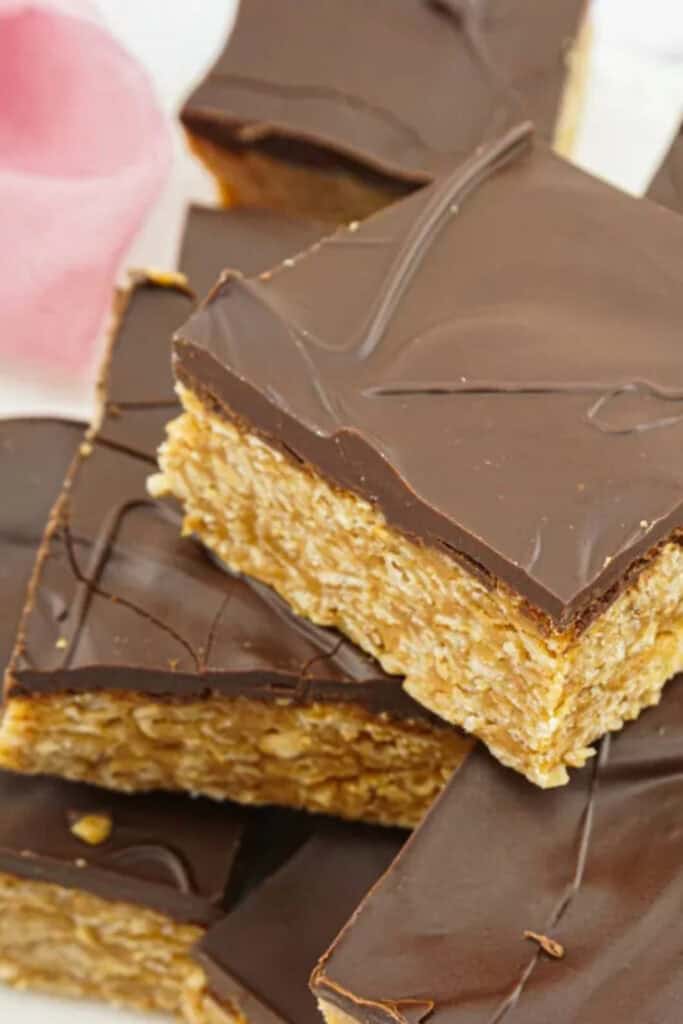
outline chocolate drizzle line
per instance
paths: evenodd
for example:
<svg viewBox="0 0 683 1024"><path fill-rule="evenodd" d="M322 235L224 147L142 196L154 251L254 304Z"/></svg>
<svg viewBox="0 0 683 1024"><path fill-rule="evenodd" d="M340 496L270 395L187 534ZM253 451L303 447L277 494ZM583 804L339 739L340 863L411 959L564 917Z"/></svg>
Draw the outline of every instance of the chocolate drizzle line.
<svg viewBox="0 0 683 1024"><path fill-rule="evenodd" d="M643 395L678 404L683 403L683 392L657 386L645 381L636 381L615 385L574 382L511 382L473 381L464 378L460 381L444 381L406 382L390 385L370 385L362 390L362 394L369 398L399 398L407 396L508 395L599 395L584 415L587 422L603 433L625 434L675 426L683 420L683 413L649 420L640 420L623 427L612 426L600 417L609 403L623 395Z"/></svg>
<svg viewBox="0 0 683 1024"><path fill-rule="evenodd" d="M362 332L362 340L357 341L356 358L366 360L377 348L413 275L417 272L428 249L446 220L458 213L458 204L490 174L503 167L527 145L532 137L533 127L528 121L510 131L500 140L486 147L437 185L420 215L412 225L388 272L384 286L380 290L368 315L368 321Z"/></svg>
<svg viewBox="0 0 683 1024"><path fill-rule="evenodd" d="M139 500L122 504L102 527L101 531L93 546L90 569L85 573L81 571L75 551L76 546L68 521L62 525L62 536L70 565L76 581L76 595L72 606L76 623L70 643L60 669L64 671L72 666L75 653L88 612L88 607L92 596L96 595L127 608L169 636L186 650L195 663L196 669L200 671L200 657L189 642L174 629L157 616L121 595L109 591L98 585L97 579L109 560L118 526L127 512L137 508L153 508L153 502Z"/></svg>
<svg viewBox="0 0 683 1024"><path fill-rule="evenodd" d="M598 793L600 774L609 759L611 737L607 735L601 742L599 756L591 767L593 774L584 813L583 825L577 850L575 871L567 890L544 926L544 934L552 934L561 922L580 890L584 877L593 827L596 801ZM512 1009L517 1006L542 956L542 950L540 946L535 951L528 964L522 973L518 983L491 1018L490 1024L500 1024Z"/></svg>
<svg viewBox="0 0 683 1024"><path fill-rule="evenodd" d="M230 574L219 578L226 583L227 591L209 627L205 642L195 646L175 629L148 609L128 599L122 593L105 589L98 581L116 550L116 537L127 513L137 509L156 510L156 504L148 499L120 503L108 516L94 542L87 570L81 570L74 540L67 516L60 527L60 533L76 583L76 597L71 606L75 625L58 671L65 672L73 668L82 631L87 622L88 610L93 597L97 596L127 609L170 637L186 650L193 662L198 678L204 677L203 686L221 689L221 682L209 669L210 658L216 635L238 588L246 584ZM339 684L332 684L329 694L324 679L315 679L313 667L333 661L349 641L330 630L329 649L311 655L299 668L290 681L278 683L276 671L265 692L262 684L256 683L253 692L263 698L270 692L273 698L286 694L292 700L307 703L312 700L340 699ZM269 588L254 581L248 581L252 594L262 603L265 614L279 621L278 627L284 634L292 630L313 646L328 640L327 631L295 617ZM345 685L355 687L348 695L350 700L370 697L373 684L370 678L367 683L348 680ZM395 685L392 679L391 699L386 704L387 710L391 705L398 712L402 706L413 711L411 699L402 700L399 692L393 700ZM236 686L236 692L249 694L253 687L245 680ZM413 712L420 718L430 715L416 707ZM379 701L387 700L389 693L383 698L378 687L377 694ZM371 689L367 694L362 693L365 684Z"/></svg>

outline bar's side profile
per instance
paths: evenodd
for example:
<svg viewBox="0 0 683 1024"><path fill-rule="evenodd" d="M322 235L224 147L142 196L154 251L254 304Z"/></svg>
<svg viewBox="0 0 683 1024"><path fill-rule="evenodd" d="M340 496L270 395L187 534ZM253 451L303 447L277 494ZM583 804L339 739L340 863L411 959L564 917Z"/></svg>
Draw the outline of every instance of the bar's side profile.
<svg viewBox="0 0 683 1024"><path fill-rule="evenodd" d="M339 223L362 219L437 176L448 158L461 157L522 116L533 118L540 132L563 153L570 154L581 110L591 42L586 0L556 0L550 5L528 0L499 0L489 5L387 0L284 0L274 7L263 0L246 0L240 6L235 29L217 63L186 103L181 116L191 145L216 178L225 204L267 207Z"/></svg>
<svg viewBox="0 0 683 1024"><path fill-rule="evenodd" d="M683 987L680 967L683 945L680 905L683 894L683 834L676 824L681 796L681 743L683 739L683 679L673 681L665 700L622 734L603 739L597 760L577 774L565 789L543 794L499 766L481 748L464 764L421 827L316 968L311 982L328 1024L406 1024L428 1019L435 1024L480 1024L499 1019L514 1024L546 1024L550 1020L603 1024L607 1020L679 1022Z"/></svg>
<svg viewBox="0 0 683 1024"><path fill-rule="evenodd" d="M482 738L497 757L543 787L560 784L593 753L593 742L658 701L664 683L683 667L683 477L680 460L683 425L679 328L683 299L680 259L683 225L676 215L626 196L554 157L521 126L441 180L356 226L341 230L277 272L248 280L229 275L176 337L174 365L185 414L169 425L153 492L174 494L185 506L185 526L234 571L246 572L275 588L299 615L341 630L391 672L405 675L407 692L431 710Z"/></svg>
<svg viewBox="0 0 683 1024"><path fill-rule="evenodd" d="M269 588L218 568L194 540L180 537L180 520L171 507L149 499L145 487L165 420L176 412L169 366L170 334L193 307L185 283L140 276L118 310L119 318L101 387L104 412L99 429L78 452L43 544L20 637L8 675L5 710L0 735L0 759L5 768L28 773L48 773L127 791L158 789L179 790L248 803L275 803L392 825L415 826L471 744L467 738L412 701L395 678L337 633L297 619ZM271 242L279 217L229 212L189 219L191 267L201 270L196 252L208 234L233 229L252 257L262 234Z"/></svg>

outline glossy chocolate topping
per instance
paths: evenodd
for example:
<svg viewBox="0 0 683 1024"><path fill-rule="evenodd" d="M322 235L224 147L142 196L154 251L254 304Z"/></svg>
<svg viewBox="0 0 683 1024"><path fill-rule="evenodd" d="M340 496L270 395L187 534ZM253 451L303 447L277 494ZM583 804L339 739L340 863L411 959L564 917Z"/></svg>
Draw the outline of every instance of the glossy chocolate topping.
<svg viewBox="0 0 683 1024"><path fill-rule="evenodd" d="M0 502L0 656L2 671L9 659L37 551L50 510L60 494L64 478L85 430L84 424L53 419L24 418L0 420L0 480L2 484L2 498Z"/></svg>
<svg viewBox="0 0 683 1024"><path fill-rule="evenodd" d="M185 105L182 118L191 131L229 147L258 146L287 160L313 162L340 160L412 184L425 182L448 166L454 156L463 156L525 116L533 117L544 137L552 137L566 73L566 59L586 6L583 0L372 0L242 0L235 28L222 56Z"/></svg>
<svg viewBox="0 0 683 1024"><path fill-rule="evenodd" d="M250 276L269 270L286 258L308 248L330 232L330 226L265 210L243 208L227 211L195 205L190 208L186 219L179 264L189 280L196 295L201 298L207 295L223 270L232 268Z"/></svg>
<svg viewBox="0 0 683 1024"><path fill-rule="evenodd" d="M316 971L313 989L361 1022L452 1024L575 1024L604 1024L608 1022L675 1024L681 1020L683 936L680 909L683 898L683 832L678 821L683 790L683 678L672 683L665 700L619 734L602 740L599 757L561 790L541 791L500 766L480 747L462 767L398 859ZM523 935L525 929L556 940L565 951L562 960L549 957Z"/></svg>
<svg viewBox="0 0 683 1024"><path fill-rule="evenodd" d="M182 381L333 481L375 502L398 529L472 562L508 585L560 629L587 621L654 549L683 526L683 364L679 329L683 316L683 222L669 212L624 195L555 157L521 125L438 181L359 225L341 230L292 264L266 277L245 280L230 274L179 334L175 348L175 372Z"/></svg>
<svg viewBox="0 0 683 1024"><path fill-rule="evenodd" d="M259 274L300 250L307 248L321 237L324 229L314 223L263 211L239 210L227 212L193 205L188 211L178 265L190 284L167 288L163 303L150 282L136 292L136 313L134 319L124 315L126 296L120 298L121 315L116 325L115 358L110 358L103 388L106 392L106 412L100 436L144 454L156 463L156 449L164 434L165 426L178 411L171 368L171 336L193 308L195 299L206 295L223 269L232 269L247 275Z"/></svg>
<svg viewBox="0 0 683 1024"><path fill-rule="evenodd" d="M179 921L205 925L223 916L223 898L248 813L233 805L164 794L122 795L63 780L20 776L0 771L0 872L91 892L103 898L147 907ZM72 828L83 816L102 815L111 821L111 833L101 844L91 845L72 832Z"/></svg>
<svg viewBox="0 0 683 1024"><path fill-rule="evenodd" d="M105 418L99 437L77 459L64 489L54 531L47 537L32 606L24 622L24 638L14 657L10 694L112 690L131 690L178 701L212 693L272 700L360 702L373 713L387 712L444 725L404 693L398 677L386 675L377 663L335 632L298 619L269 588L215 567L199 544L180 536L179 519L171 508L146 496L146 480L154 466L154 453L163 436L163 425L176 411L168 363L170 335L192 308L192 299L183 289L140 278L132 290L112 342ZM184 258L198 268L204 229L222 232L234 222L232 212L190 219L191 230ZM257 250L261 236L284 219L240 214L232 238L253 242L246 263L258 265ZM237 256L234 244L224 250L231 260ZM291 221L285 235L292 241Z"/></svg>
<svg viewBox="0 0 683 1024"><path fill-rule="evenodd" d="M318 1024L320 1017L307 985L309 974L321 951L327 948L372 885L389 866L405 839L405 834L395 830L346 825L323 819L317 822L310 838L290 859L225 918L210 929L195 950L195 956L207 974L210 990L216 1001L237 1004L247 1020L267 1024L290 1021L294 1024Z"/></svg>
<svg viewBox="0 0 683 1024"><path fill-rule="evenodd" d="M664 206L683 214L683 127L674 140L651 184L647 196Z"/></svg>

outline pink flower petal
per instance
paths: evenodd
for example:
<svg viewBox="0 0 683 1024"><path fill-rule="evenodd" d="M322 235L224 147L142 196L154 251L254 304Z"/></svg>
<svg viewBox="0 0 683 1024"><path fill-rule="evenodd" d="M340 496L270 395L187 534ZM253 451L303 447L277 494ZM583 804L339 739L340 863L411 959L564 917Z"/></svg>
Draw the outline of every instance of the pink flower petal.
<svg viewBox="0 0 683 1024"><path fill-rule="evenodd" d="M161 186L170 161L169 132L145 73L92 16L93 6L85 0L38 2L0 1L0 352L48 362L71 372L87 365L110 302L111 290L122 257Z"/></svg>

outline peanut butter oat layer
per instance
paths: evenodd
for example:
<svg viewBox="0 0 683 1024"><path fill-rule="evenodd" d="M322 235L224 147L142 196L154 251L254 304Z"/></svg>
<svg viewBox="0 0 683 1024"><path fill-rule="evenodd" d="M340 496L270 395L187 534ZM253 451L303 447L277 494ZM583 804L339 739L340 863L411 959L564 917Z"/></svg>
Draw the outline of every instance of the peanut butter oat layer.
<svg viewBox="0 0 683 1024"><path fill-rule="evenodd" d="M226 205L264 206L339 223L362 218L433 179L449 165L524 116L534 119L543 137L554 142L560 152L569 154L580 113L589 47L585 0L490 0L486 3L452 0L306 0L242 0L234 32L214 68L189 99L181 115L192 146L216 177Z"/></svg>
<svg viewBox="0 0 683 1024"><path fill-rule="evenodd" d="M200 537L223 563L273 586L299 615L338 629L379 660L386 672L404 674L406 691L432 711L482 738L497 757L543 787L560 784L593 753L593 742L659 700L664 682L683 668L683 362L680 357L683 222L671 212L622 194L560 160L521 126L437 182L359 225L344 229L271 274L249 279L227 274L208 302L177 335L174 366L185 411L169 428L153 492L175 494L185 506L185 531Z"/></svg>
<svg viewBox="0 0 683 1024"><path fill-rule="evenodd" d="M672 682L665 701L619 735L602 739L598 758L573 776L567 788L544 794L495 763L481 747L465 762L428 816L318 966L311 982L328 1024L549 1024L603 1024L620 1020L632 1024L679 1024L683 999L683 925L680 909L683 898L683 832L678 824L683 788L683 677Z"/></svg>
<svg viewBox="0 0 683 1024"><path fill-rule="evenodd" d="M405 694L399 681L339 634L298 619L269 587L219 569L193 539L180 537L180 522L174 508L148 498L145 487L166 420L179 412L173 394L169 360L171 333L192 310L193 301L183 286L141 276L121 306L101 391L105 410L100 427L80 447L53 514L40 551L21 631L7 676L5 709L0 734L0 758L4 766L21 772L54 774L122 790L177 789L250 803L277 803L389 824L415 825L471 743ZM190 218L190 237L199 245L206 232L225 231L227 243L236 235L253 261L261 232L277 230L278 216L241 211ZM189 244L184 263L195 268L201 260ZM50 444L30 469L40 477Z"/></svg>

